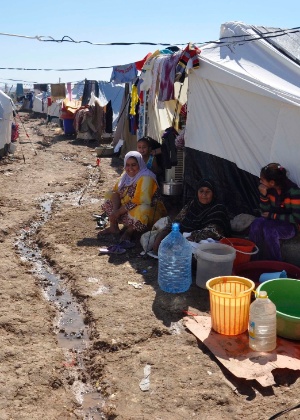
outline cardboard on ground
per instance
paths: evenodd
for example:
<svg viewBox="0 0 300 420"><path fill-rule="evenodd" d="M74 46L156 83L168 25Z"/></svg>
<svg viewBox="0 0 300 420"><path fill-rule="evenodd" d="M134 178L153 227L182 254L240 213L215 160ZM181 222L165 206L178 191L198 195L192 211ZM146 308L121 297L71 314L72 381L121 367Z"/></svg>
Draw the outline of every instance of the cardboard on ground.
<svg viewBox="0 0 300 420"><path fill-rule="evenodd" d="M235 336L222 335L211 329L211 318L207 316L195 316L192 318L185 318L185 325L197 338L203 342L220 362L233 374L237 377L256 380L263 386L270 386L275 384L274 378L271 372L277 368L288 368L294 370L300 370L300 342L287 340L277 336L277 347L274 351L262 353L252 351L249 347L248 340L248 332Z"/></svg>

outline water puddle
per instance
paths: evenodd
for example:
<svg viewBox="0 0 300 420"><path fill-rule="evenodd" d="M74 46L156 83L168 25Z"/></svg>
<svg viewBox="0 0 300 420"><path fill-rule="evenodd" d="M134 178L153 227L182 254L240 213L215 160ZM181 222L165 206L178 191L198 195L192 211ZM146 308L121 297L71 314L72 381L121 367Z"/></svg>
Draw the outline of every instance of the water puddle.
<svg viewBox="0 0 300 420"><path fill-rule="evenodd" d="M63 349L65 356L65 367L67 371L67 375L66 380L73 392L78 402L81 406L81 411L85 420L96 420L105 419L105 417L101 412L101 407L104 402L99 393L89 383L84 364L84 358L85 352L89 346L89 331L88 327L84 322L84 314L82 309L68 289L66 282L59 275L55 274L50 266L42 257L41 252L35 241L35 235L38 228L50 217L54 200L63 200L70 199L78 201L78 193L70 197L65 195L57 196L49 196L42 200L40 204L42 210L40 220L23 229L16 243L17 252L19 253L21 260L28 262L31 266L31 272L38 280L46 299L53 303L57 309L57 314L54 324L54 328L57 338L59 346Z"/></svg>

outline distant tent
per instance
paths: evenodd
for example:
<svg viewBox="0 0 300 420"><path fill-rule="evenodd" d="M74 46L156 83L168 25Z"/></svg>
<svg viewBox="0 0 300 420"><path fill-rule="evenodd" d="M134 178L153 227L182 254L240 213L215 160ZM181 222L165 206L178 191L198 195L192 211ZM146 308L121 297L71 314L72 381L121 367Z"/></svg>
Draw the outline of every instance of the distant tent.
<svg viewBox="0 0 300 420"><path fill-rule="evenodd" d="M34 95L32 111L37 113L46 114L47 114L47 107L48 109L47 102L47 97L45 93L39 93Z"/></svg>
<svg viewBox="0 0 300 420"><path fill-rule="evenodd" d="M12 101L10 97L0 90L0 157L3 157L6 153L8 149L8 146L11 142L11 131L13 119L14 115L13 114L15 108Z"/></svg>

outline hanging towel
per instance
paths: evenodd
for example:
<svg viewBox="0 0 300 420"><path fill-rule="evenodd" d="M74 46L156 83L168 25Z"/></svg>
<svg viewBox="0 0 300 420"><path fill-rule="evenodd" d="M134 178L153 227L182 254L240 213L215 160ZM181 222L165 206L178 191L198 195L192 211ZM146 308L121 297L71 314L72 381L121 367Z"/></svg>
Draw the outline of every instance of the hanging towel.
<svg viewBox="0 0 300 420"><path fill-rule="evenodd" d="M56 84L51 84L51 96L53 101L55 101L57 99L65 99L66 97L66 90L65 83L60 83Z"/></svg>

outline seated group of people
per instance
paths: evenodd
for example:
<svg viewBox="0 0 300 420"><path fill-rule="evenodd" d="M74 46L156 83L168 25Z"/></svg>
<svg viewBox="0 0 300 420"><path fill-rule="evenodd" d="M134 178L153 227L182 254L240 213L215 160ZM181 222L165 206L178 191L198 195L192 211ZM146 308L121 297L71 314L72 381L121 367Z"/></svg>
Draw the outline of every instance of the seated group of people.
<svg viewBox="0 0 300 420"><path fill-rule="evenodd" d="M129 151L124 158L124 172L111 191L107 192L102 208L108 216L110 225L97 235L114 234L120 233L119 223L124 227L120 240L131 240L136 232L141 234L151 229L160 218L167 216L167 211L162 199L157 177L162 172L156 160L156 151L152 151L148 138L143 138L138 141L137 151ZM292 238L300 228L300 188L288 178L286 169L277 163L271 163L261 169L259 187L261 215L252 222L249 233L249 239L257 245L259 252L254 258L281 261L280 240ZM194 198L183 208L171 223L167 226L156 236L153 251L157 252L160 243L171 230L172 222L179 222L180 231L190 233L188 240L196 242L209 238L219 240L223 237L229 237L231 233L230 220L225 206L218 202L215 185L212 179L202 179L198 183Z"/></svg>

